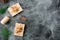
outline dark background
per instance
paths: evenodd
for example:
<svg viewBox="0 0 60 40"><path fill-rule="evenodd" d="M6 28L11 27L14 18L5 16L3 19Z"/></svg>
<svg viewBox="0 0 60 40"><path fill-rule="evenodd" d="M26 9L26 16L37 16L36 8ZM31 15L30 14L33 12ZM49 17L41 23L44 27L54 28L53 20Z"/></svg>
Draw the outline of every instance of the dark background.
<svg viewBox="0 0 60 40"><path fill-rule="evenodd" d="M5 16L10 16L11 19L9 23L5 25L0 24L0 32L2 29L2 27L7 26L9 30L11 33L10 37L9 35L9 40L60 40L60 0L8 0L10 1L6 4L4 4L0 2L0 8L5 6L8 5L10 6L15 3L19 2L21 5L23 9L23 12L22 12L14 17L12 17L8 11L8 9L4 14L0 14L0 20ZM13 35L13 33L15 25L16 22L23 23L27 24L26 25L24 35L23 37L17 37ZM29 21L23 21L19 19L21 17L19 16L24 16L29 19L27 20ZM3 40L3 38L0 34L0 40Z"/></svg>

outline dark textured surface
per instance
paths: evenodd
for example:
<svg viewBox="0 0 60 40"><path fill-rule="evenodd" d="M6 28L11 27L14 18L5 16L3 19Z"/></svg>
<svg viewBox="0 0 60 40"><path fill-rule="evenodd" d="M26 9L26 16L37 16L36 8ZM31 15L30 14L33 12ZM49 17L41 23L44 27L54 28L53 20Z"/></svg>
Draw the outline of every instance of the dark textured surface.
<svg viewBox="0 0 60 40"><path fill-rule="evenodd" d="M5 25L6 27L7 26L9 30L11 33L10 38L9 36L9 40L60 40L60 0L10 0L9 3L8 3L4 5L0 5L1 6L11 5L17 2L19 2L24 10L22 10L24 11L20 13L22 14L19 14L14 17L11 16L8 11L4 12L6 13L2 15L0 13L0 20L5 16L10 16L11 19L9 23ZM14 26L16 22L23 23L25 23L26 24L24 36L22 37L17 37L13 35L14 27ZM28 21L23 21L19 20L19 17L22 15L28 18ZM0 23L0 29L2 29L2 27L5 27L2 25ZM1 39L0 38L0 40L1 40Z"/></svg>

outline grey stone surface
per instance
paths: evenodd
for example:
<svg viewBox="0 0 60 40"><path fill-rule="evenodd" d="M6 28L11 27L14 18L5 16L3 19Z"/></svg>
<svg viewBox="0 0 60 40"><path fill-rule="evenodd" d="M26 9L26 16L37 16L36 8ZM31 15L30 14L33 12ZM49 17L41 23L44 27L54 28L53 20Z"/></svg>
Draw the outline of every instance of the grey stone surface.
<svg viewBox="0 0 60 40"><path fill-rule="evenodd" d="M6 25L11 33L10 38L9 36L9 40L60 40L60 0L11 0L6 4L0 5L0 6L4 6L3 7L7 5L11 6L13 4L19 2L24 10L22 11L24 12L22 12L14 17L13 17L9 14L8 10L4 13L6 14L1 15L0 13L0 20L5 16L10 16L11 19L9 23L5 25L5 27ZM23 37L17 37L13 35L14 27L16 26L14 26L16 22L23 23L27 24L26 25L24 35ZM24 16L28 18L28 21L22 21L18 18L21 16ZM0 27L3 27L3 25L0 24ZM1 29L2 28L0 28L0 29Z"/></svg>

